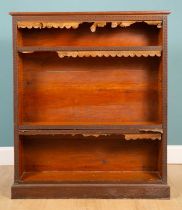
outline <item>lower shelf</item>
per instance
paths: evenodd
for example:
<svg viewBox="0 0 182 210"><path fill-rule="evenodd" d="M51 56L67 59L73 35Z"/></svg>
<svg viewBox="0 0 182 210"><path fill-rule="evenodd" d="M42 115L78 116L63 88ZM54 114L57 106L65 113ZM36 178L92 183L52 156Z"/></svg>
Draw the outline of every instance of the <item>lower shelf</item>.
<svg viewBox="0 0 182 210"><path fill-rule="evenodd" d="M162 183L160 175L158 172L146 171L41 171L37 172L24 172L21 178L22 182L25 183L56 183L60 182L65 183L84 183L82 182L88 183L92 182L93 183L129 183Z"/></svg>

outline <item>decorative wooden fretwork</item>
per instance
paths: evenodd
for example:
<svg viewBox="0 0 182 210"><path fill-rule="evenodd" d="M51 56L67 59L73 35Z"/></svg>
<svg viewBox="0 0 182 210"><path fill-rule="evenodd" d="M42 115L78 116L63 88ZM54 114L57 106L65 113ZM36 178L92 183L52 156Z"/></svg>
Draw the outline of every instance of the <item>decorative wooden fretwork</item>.
<svg viewBox="0 0 182 210"><path fill-rule="evenodd" d="M161 134L157 133L150 133L150 134L148 133L146 134L124 134L125 138L125 140L161 140Z"/></svg>
<svg viewBox="0 0 182 210"><path fill-rule="evenodd" d="M131 25L136 23L143 22L149 25L155 25L158 27L156 28L161 28L162 26L162 21L115 21L113 22L94 22L92 26L90 28L92 32L95 32L97 27L102 27L106 26L107 23L109 23L107 24L111 23L111 28L122 27L127 27L131 26Z"/></svg>
<svg viewBox="0 0 182 210"><path fill-rule="evenodd" d="M97 27L105 27L107 23L108 22L94 22L90 28L91 32L95 32Z"/></svg>
<svg viewBox="0 0 182 210"><path fill-rule="evenodd" d="M20 21L17 23L17 27L20 28L26 28L30 29L35 28L39 29L46 28L59 28L63 29L64 28L69 29L74 28L72 29L76 29L80 26L79 25L83 23L84 22L53 22L35 21ZM158 29L162 27L162 21L156 21L150 20L148 21L122 21L104 22L106 21L98 22L94 22L91 26L90 28L91 32L95 32L98 27L104 27L108 24L112 25L111 26L111 28L122 27L128 27L135 23L143 22L149 25L156 25Z"/></svg>
<svg viewBox="0 0 182 210"><path fill-rule="evenodd" d="M145 133L161 133L162 134L163 133L163 129L159 129L155 128L156 129L140 129L140 132Z"/></svg>
<svg viewBox="0 0 182 210"><path fill-rule="evenodd" d="M81 57L136 57L134 56L139 57L144 56L142 57L147 57L151 56L151 57L155 56L160 57L161 55L161 51L157 51L157 50L155 51L57 51L58 55L60 58L69 57L74 57L72 58Z"/></svg>
<svg viewBox="0 0 182 210"><path fill-rule="evenodd" d="M119 135L121 136L121 140L161 140L161 133L143 133L139 134L141 133L131 134L124 134L120 133L122 134L117 134L115 135ZM84 133L86 134L81 134L82 136L87 137L94 137L96 138L102 136L109 136L113 135L112 133L108 134L110 133L103 134L93 133ZM75 134L72 136L77 135L79 134Z"/></svg>
<svg viewBox="0 0 182 210"><path fill-rule="evenodd" d="M20 23L19 21L17 25L19 29L20 28L29 28L27 29L36 28L40 28L38 29L47 28L59 28L64 29L62 28L71 29L69 28L77 29L82 22L36 22L24 21L20 21Z"/></svg>

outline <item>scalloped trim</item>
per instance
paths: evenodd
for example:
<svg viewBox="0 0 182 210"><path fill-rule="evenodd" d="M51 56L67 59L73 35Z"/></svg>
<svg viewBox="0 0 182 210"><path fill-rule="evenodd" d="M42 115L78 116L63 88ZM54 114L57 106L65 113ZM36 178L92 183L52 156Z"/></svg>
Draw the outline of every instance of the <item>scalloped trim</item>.
<svg viewBox="0 0 182 210"><path fill-rule="evenodd" d="M153 57L155 56L160 57L161 55L161 51L57 51L58 55L60 58L69 57L74 57L72 58L81 57L136 57L141 57L141 56L145 57L149 57L149 56Z"/></svg>
<svg viewBox="0 0 182 210"><path fill-rule="evenodd" d="M125 138L125 140L145 140L143 139L148 140L161 140L161 134L157 133L153 134L155 133L152 133L148 134L124 134Z"/></svg>
<svg viewBox="0 0 182 210"><path fill-rule="evenodd" d="M123 21L119 22L115 21L117 22L111 22L111 27L114 28L119 27L117 26L124 27L128 27L135 23L138 23L143 22L149 25L155 25L158 27L156 28L161 28L162 26L162 21Z"/></svg>
<svg viewBox="0 0 182 210"><path fill-rule="evenodd" d="M163 129L159 129L155 128L156 129L141 129L138 131L145 133L161 133L162 134L163 133Z"/></svg>
<svg viewBox="0 0 182 210"><path fill-rule="evenodd" d="M153 134L155 133L141 134L126 134L120 133L122 134L117 134L115 135L120 135L125 138L121 138L124 140L161 140L161 135L162 134L158 133ZM100 134L92 133L89 133L85 134L72 134L72 136L79 135L81 135L85 137L91 137L89 136L97 138L101 136L109 136L113 135L112 133L108 134L110 133Z"/></svg>
<svg viewBox="0 0 182 210"><path fill-rule="evenodd" d="M64 29L62 28L71 29L69 28L77 29L82 22L36 22L24 21L20 21L19 23L18 21L17 27L20 28L29 28L27 29L38 28L40 29L45 28L59 28Z"/></svg>
<svg viewBox="0 0 182 210"><path fill-rule="evenodd" d="M107 23L111 23L111 28L122 27L128 27L136 23L144 22L145 23L149 25L156 25L158 29L159 28L162 28L162 21L115 21L111 22L94 22L90 28L91 30L91 32L95 32L97 27L105 27Z"/></svg>
<svg viewBox="0 0 182 210"><path fill-rule="evenodd" d="M30 29L35 28L39 29L46 28L59 28L63 29L64 28L69 29L71 28L76 29L80 26L79 25L83 23L84 22L48 22L40 21L42 22L32 21L18 21L17 26L19 28L26 28ZM158 29L162 27L162 21L118 21L108 22L104 21L100 22L97 21L92 24L90 28L91 32L95 32L98 26L99 27L104 27L109 23L111 24L111 28L115 28L119 26L122 27L128 27L135 23L142 22L143 22L149 25L156 25Z"/></svg>

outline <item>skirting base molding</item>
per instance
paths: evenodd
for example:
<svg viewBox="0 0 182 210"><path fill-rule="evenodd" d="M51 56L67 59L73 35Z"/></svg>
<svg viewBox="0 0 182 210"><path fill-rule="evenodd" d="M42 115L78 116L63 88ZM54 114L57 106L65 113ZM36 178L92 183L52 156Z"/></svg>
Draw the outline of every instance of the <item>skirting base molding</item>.
<svg viewBox="0 0 182 210"><path fill-rule="evenodd" d="M140 185L134 184L40 184L42 185L36 184L13 184L11 194L12 199L16 199L37 198L35 199L42 198L65 198L63 199L70 198L101 198L105 199L112 198L112 199L117 198L144 198L151 199L155 198L162 199L170 199L170 187L166 184L159 184L161 185L153 184L138 184Z"/></svg>

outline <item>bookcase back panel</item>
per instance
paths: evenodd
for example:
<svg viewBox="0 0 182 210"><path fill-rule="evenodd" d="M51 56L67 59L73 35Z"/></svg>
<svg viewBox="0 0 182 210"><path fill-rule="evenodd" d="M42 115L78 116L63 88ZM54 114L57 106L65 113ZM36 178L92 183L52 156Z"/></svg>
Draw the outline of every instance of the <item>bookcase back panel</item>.
<svg viewBox="0 0 182 210"><path fill-rule="evenodd" d="M149 179L149 173L155 173L158 169L158 150L160 143L159 141L144 140L138 141L124 141L120 135L114 135L106 137L102 136L97 137L91 136L85 137L81 135L77 135L73 136L69 135L57 135L53 136L41 135L36 136L21 136L21 149L22 153L20 162L22 162L22 174L25 174L24 178L30 181L37 181L41 178L50 181L77 181L81 180L94 181L98 180L102 181L115 179L115 181L122 180L128 181L130 180L134 181L138 173L138 177L136 181L142 181L142 176ZM104 177L102 171L114 172L112 173L106 173ZM73 175L71 179L67 172ZM92 174L88 172L92 170Z"/></svg>
<svg viewBox="0 0 182 210"><path fill-rule="evenodd" d="M19 40L20 46L153 46L160 45L160 30L155 26L150 26L145 23L136 23L128 27L121 27L113 28L109 25L102 28L97 28L95 32L90 32L90 27L93 23L83 23L76 29L56 29L52 28L48 29L49 28L39 29L19 29Z"/></svg>
<svg viewBox="0 0 182 210"><path fill-rule="evenodd" d="M159 66L160 58L154 58L66 58L59 58L56 53L41 53L22 54L20 58L22 62L22 72L24 80L20 85L21 100L19 104L19 112L21 115L20 124L34 125L86 125L134 124L161 123L161 118L159 111L159 95L160 89Z"/></svg>

